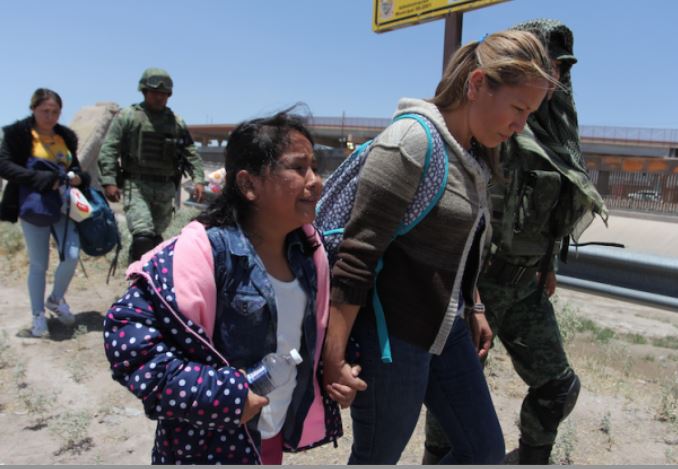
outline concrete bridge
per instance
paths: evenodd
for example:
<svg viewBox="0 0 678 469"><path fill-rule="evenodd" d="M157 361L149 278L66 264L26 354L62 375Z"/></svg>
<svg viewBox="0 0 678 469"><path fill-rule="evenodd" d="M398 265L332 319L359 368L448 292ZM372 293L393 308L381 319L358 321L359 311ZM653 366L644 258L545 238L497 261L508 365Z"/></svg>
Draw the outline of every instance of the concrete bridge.
<svg viewBox="0 0 678 469"><path fill-rule="evenodd" d="M580 135L584 152L588 154L665 158L678 158L678 129L660 129L602 126L580 126ZM345 147L347 143L359 144L374 137L390 123L392 119L382 118L340 117L312 117L309 126L319 144L338 148ZM200 124L187 126L194 140L206 146L215 141L219 146L228 139L228 136L237 124Z"/></svg>

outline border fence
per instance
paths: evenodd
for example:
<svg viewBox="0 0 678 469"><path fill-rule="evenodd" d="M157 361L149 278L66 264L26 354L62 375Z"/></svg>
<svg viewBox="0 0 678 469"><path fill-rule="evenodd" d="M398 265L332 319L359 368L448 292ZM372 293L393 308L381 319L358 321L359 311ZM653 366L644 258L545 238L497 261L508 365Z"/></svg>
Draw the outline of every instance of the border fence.
<svg viewBox="0 0 678 469"><path fill-rule="evenodd" d="M648 212L678 214L678 174L647 173L609 172L605 171L591 170L589 174L604 199L608 209L624 209Z"/></svg>

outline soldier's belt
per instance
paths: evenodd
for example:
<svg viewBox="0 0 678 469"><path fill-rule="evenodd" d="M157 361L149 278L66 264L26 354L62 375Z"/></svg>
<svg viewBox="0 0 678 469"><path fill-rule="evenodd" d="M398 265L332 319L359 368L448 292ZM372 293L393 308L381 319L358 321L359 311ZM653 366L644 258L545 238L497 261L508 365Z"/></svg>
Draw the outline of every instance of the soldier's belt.
<svg viewBox="0 0 678 469"><path fill-rule="evenodd" d="M486 266L483 272L483 276L487 279L504 286L519 287L525 286L532 281L539 270L539 265L531 266L527 266L511 264L499 259L492 259Z"/></svg>
<svg viewBox="0 0 678 469"><path fill-rule="evenodd" d="M171 182L175 182L175 178L171 176L166 176L146 174L129 174L129 178L133 180L155 182L164 183Z"/></svg>

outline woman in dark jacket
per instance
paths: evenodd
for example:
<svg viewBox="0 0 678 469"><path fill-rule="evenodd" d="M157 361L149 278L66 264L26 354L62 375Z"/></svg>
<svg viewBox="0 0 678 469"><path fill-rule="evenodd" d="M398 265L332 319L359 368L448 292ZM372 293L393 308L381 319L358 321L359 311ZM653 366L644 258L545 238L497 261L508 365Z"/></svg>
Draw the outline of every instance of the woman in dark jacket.
<svg viewBox="0 0 678 469"><path fill-rule="evenodd" d="M22 189L46 194L50 191L58 191L68 177L70 186L78 186L89 182L89 176L81 171L77 156L77 136L72 130L58 123L63 101L55 91L39 87L32 95L30 106L33 115L3 128L4 137L0 151L0 176L8 180L0 205L0 220L15 223L20 217L20 193ZM79 239L74 222L68 223L65 215L61 214L57 222L47 226L39 226L24 219L20 220L25 239L30 265L28 279L28 286L33 318L31 333L36 337L45 337L48 333L44 307L54 313L63 324L72 325L75 319L63 297L75 271L79 255ZM49 243L50 233L55 237L58 246L63 248L55 275L54 283L51 295L45 301L46 278L49 256Z"/></svg>

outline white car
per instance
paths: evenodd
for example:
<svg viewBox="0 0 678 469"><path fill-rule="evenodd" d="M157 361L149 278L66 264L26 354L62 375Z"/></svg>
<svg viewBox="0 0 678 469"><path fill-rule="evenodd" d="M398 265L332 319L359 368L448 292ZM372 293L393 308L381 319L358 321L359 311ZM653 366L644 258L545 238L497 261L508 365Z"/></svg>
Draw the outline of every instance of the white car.
<svg viewBox="0 0 678 469"><path fill-rule="evenodd" d="M640 191L629 193L627 196L628 198L633 200L652 201L661 201L661 196L658 191L650 190L640 190Z"/></svg>

